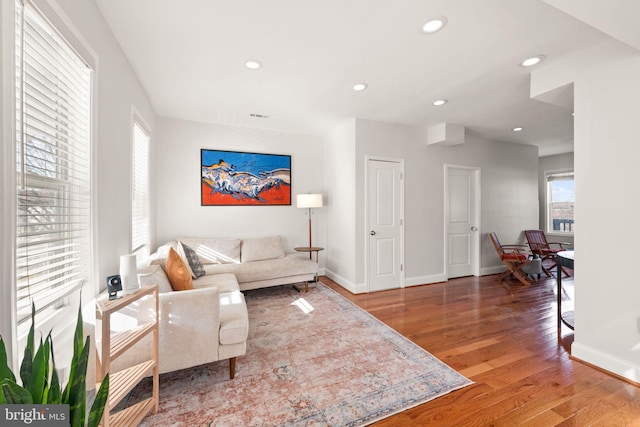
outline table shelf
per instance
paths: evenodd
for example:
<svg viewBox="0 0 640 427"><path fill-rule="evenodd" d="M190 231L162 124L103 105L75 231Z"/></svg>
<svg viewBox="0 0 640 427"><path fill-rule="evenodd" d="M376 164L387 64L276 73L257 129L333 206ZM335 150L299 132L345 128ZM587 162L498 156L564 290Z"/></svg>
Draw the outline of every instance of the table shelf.
<svg viewBox="0 0 640 427"><path fill-rule="evenodd" d="M126 294L116 300L109 300L104 296L96 301L96 321L100 323L101 342L97 349L96 368L97 379L102 380L109 372L109 389L108 402L105 406L103 417L101 423L103 427L124 426L137 426L146 415L152 410L157 413L159 398L158 336L158 287L154 285L144 287L131 294ZM122 332L113 334L111 330L111 315L148 295L152 295L155 312L153 321ZM115 372L110 371L111 362L123 354L139 341L150 333L153 333L153 351L150 359L132 367ZM152 396L120 411L112 413L114 409L140 381L148 375L150 371L153 378Z"/></svg>

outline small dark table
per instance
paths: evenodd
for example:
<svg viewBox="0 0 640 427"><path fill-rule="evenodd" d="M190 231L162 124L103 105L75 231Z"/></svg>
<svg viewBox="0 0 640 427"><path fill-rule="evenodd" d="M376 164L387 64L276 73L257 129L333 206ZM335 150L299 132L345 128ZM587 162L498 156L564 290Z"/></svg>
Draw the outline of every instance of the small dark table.
<svg viewBox="0 0 640 427"><path fill-rule="evenodd" d="M560 330L563 323L572 330L574 330L575 321L574 320L574 311L569 311L562 313L561 303L562 301L562 267L574 268L574 251L562 251L557 253L557 299L558 321L558 330Z"/></svg>

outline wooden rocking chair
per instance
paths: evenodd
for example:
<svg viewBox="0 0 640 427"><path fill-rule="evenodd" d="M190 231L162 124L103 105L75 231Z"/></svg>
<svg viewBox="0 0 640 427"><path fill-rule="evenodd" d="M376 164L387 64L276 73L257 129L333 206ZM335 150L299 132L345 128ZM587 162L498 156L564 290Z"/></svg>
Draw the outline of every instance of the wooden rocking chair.
<svg viewBox="0 0 640 427"><path fill-rule="evenodd" d="M557 253L566 249L571 243L559 242L548 242L544 231L540 230L526 230L524 231L531 253L540 258L542 263L542 268L549 277L551 272L557 264ZM563 266L562 268L563 273L568 277L572 276ZM546 267L543 265L546 260L552 261L552 264Z"/></svg>
<svg viewBox="0 0 640 427"><path fill-rule="evenodd" d="M490 232L489 236L500 259L507 269L499 278L503 280L507 275L511 274L525 286L529 286L531 283L528 274L536 274L540 275L541 271L540 267L541 263L539 259L530 259L528 250L526 245L501 245L495 232Z"/></svg>

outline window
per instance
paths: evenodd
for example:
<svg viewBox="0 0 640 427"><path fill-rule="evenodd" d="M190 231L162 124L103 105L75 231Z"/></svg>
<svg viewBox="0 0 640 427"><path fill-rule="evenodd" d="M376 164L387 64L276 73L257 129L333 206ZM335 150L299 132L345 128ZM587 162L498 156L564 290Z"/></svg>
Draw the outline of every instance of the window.
<svg viewBox="0 0 640 427"><path fill-rule="evenodd" d="M31 303L35 303L40 325L43 318L62 313L61 308L67 306L71 295L77 296L78 291L90 278L91 224L90 218L91 94L92 71L32 4L18 1L16 7L16 174L16 298L18 338L24 337L30 325Z"/></svg>
<svg viewBox="0 0 640 427"><path fill-rule="evenodd" d="M573 234L574 230L574 204L575 184L573 171L565 171L561 172L547 172L546 176L547 186L547 233Z"/></svg>
<svg viewBox="0 0 640 427"><path fill-rule="evenodd" d="M131 206L132 226L131 240L132 252L138 254L138 260L145 259L149 256L150 252L149 184L149 150L150 138L148 134L138 122L134 122L133 129L133 146Z"/></svg>

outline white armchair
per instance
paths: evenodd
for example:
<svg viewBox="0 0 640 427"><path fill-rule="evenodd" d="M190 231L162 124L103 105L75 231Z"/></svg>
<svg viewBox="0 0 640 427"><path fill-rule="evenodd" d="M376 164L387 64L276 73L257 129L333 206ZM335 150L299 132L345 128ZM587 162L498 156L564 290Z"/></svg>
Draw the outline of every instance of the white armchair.
<svg viewBox="0 0 640 427"><path fill-rule="evenodd" d="M245 354L248 331L248 315L243 294L238 290L230 290L229 277L221 277L217 288L215 281L200 288L183 291L172 291L162 267L154 266L151 271L139 274L141 285L158 284L159 288L159 366L160 374L222 360L229 359L230 379L234 379L236 357ZM114 325L121 324L120 329L127 329L146 322L153 311L149 300L143 300L138 304L132 305L129 310L122 310L121 315L127 317L120 322L112 321ZM149 337L144 339L111 365L117 370L139 363L149 357L153 340Z"/></svg>

